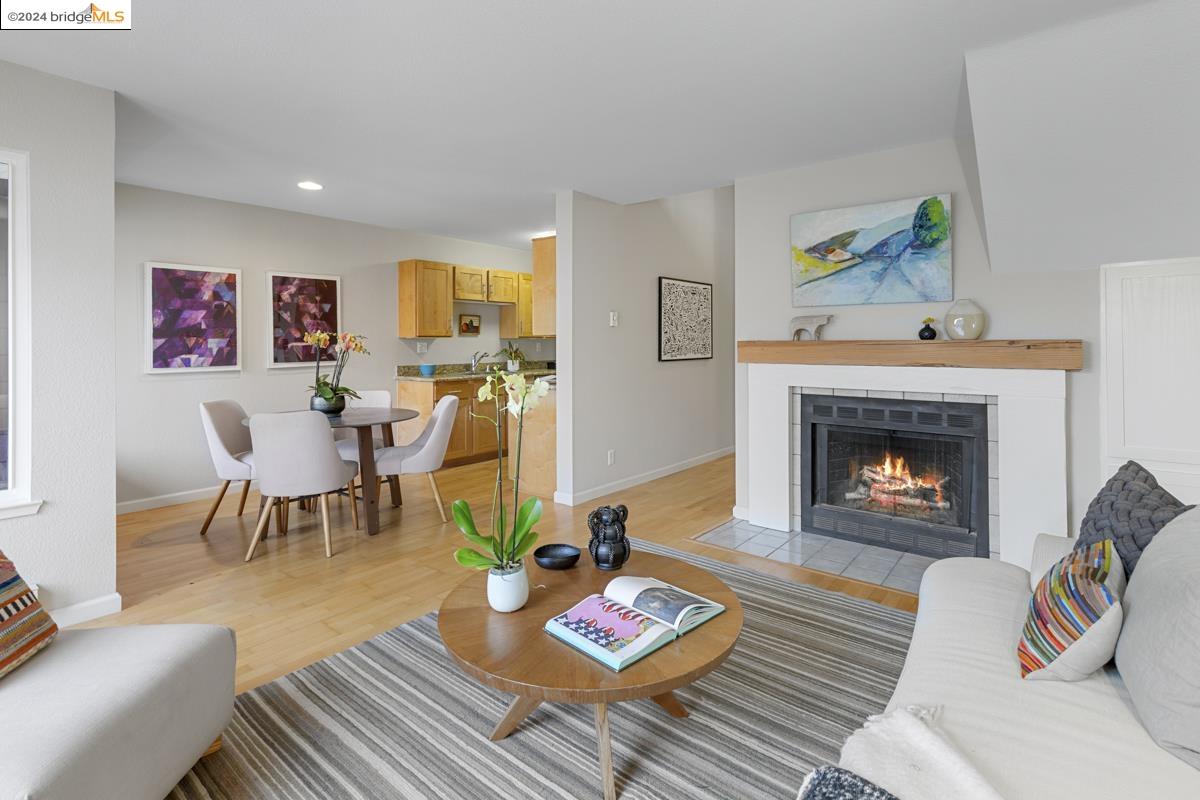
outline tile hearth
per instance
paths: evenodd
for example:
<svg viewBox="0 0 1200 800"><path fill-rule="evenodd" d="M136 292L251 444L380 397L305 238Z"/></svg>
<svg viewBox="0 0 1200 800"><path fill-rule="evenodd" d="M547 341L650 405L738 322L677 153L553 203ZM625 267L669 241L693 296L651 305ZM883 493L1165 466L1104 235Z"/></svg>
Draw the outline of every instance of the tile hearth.
<svg viewBox="0 0 1200 800"><path fill-rule="evenodd" d="M802 532L773 530L735 519L696 537L700 542L830 573L907 592L917 593L924 570L936 560L919 555Z"/></svg>

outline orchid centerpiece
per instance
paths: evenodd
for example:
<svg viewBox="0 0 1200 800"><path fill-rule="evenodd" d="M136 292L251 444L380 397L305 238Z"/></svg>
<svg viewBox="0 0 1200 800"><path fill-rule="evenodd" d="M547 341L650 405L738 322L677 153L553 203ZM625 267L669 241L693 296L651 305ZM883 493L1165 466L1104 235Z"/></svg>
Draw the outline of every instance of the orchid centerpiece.
<svg viewBox="0 0 1200 800"><path fill-rule="evenodd" d="M491 533L485 536L479 532L467 501L460 499L451 504L455 523L474 548L462 547L453 556L459 564L469 568L489 570L489 600L497 611L513 611L522 606L527 596L528 586L521 560L537 542L538 534L532 530L543 514L543 503L536 497L529 497L521 504L519 496L522 440L525 414L535 409L550 390L549 384L541 378L528 382L523 374L506 372L497 367L490 372L476 395L480 402L493 402L495 409L494 417L470 413L473 417L490 422L495 426L497 445L497 462L489 525ZM505 503L502 439L502 429L506 412L516 419L515 451L510 447L510 458L515 458L511 507L514 511L510 526ZM497 585L507 582L513 585L520 599L498 604L494 597L494 578L498 578Z"/></svg>
<svg viewBox="0 0 1200 800"><path fill-rule="evenodd" d="M307 387L313 391L312 408L327 413L338 413L345 408L345 397L359 398L358 392L341 384L342 375L351 353L370 355L365 346L366 337L347 332L333 333L326 331L314 331L305 333L302 341L316 347L315 378L314 385ZM334 357L332 374L321 374L322 355L333 343Z"/></svg>

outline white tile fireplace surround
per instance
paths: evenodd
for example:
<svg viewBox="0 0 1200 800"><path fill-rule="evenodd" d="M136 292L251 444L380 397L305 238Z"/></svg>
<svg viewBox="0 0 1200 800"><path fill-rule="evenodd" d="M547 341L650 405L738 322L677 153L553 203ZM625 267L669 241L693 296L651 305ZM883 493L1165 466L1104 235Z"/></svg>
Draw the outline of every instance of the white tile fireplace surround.
<svg viewBox="0 0 1200 800"><path fill-rule="evenodd" d="M749 502L745 514L751 523L776 530L789 530L800 508L793 509L792 441L793 391L808 387L821 387L848 392L889 392L995 396L996 421L991 436L998 438L998 489L991 505L990 549L1005 561L1027 567L1034 538L1040 533L1067 534L1066 378L1063 370L748 363L748 444Z"/></svg>

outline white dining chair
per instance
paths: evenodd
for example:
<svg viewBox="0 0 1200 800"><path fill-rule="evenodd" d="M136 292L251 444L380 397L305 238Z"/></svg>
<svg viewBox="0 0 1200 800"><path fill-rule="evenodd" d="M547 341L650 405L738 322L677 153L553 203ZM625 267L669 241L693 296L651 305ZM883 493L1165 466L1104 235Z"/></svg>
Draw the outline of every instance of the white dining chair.
<svg viewBox="0 0 1200 800"><path fill-rule="evenodd" d="M391 394L386 390L364 390L359 392L360 398L347 397L347 408L390 408L392 404ZM339 429L335 434L338 449L344 459L351 460L357 460L359 456L358 447L357 432L353 429ZM384 447L386 443L380 438L375 436L375 443L376 449Z"/></svg>
<svg viewBox="0 0 1200 800"><path fill-rule="evenodd" d="M251 482L256 477L250 430L244 423L247 416L240 404L232 400L219 400L200 403L200 414L214 468L219 479L223 482L200 530L200 536L205 535L232 481L239 480L243 482L238 509L238 517L243 514Z"/></svg>
<svg viewBox="0 0 1200 800"><path fill-rule="evenodd" d="M375 453L377 474L382 477L421 473L427 474L442 521L447 522L446 512L434 473L442 467L458 408L459 398L454 395L445 395L438 401L425 428L418 438L408 445L381 448Z"/></svg>
<svg viewBox="0 0 1200 800"><path fill-rule="evenodd" d="M358 471L358 462L342 459L335 445L332 431L325 416L316 410L267 414L256 414L250 418L250 429L255 455L255 466L261 492L265 500L260 518L245 559L249 562L268 524L272 507L293 497L319 496L321 500L326 557L333 556L328 494L349 486Z"/></svg>

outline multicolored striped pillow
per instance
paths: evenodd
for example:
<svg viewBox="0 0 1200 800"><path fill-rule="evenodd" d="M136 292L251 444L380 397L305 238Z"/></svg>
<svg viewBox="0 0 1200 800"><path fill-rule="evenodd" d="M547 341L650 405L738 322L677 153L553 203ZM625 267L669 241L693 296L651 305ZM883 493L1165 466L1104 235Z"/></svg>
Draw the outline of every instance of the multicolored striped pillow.
<svg viewBox="0 0 1200 800"><path fill-rule="evenodd" d="M1027 618L1017 650L1022 677L1027 679L1082 680L1106 664L1114 655L1123 619L1121 600L1125 584L1124 570L1111 539L1075 549L1051 567L1039 582L1030 600Z"/></svg>
<svg viewBox="0 0 1200 800"><path fill-rule="evenodd" d="M12 562L0 552L0 678L10 672L48 645L58 633L58 627L17 572Z"/></svg>

